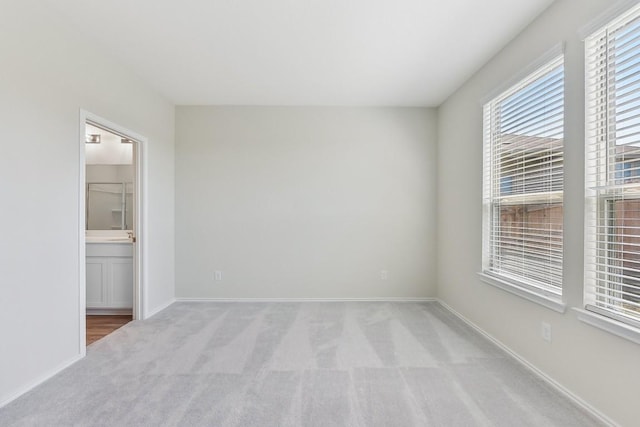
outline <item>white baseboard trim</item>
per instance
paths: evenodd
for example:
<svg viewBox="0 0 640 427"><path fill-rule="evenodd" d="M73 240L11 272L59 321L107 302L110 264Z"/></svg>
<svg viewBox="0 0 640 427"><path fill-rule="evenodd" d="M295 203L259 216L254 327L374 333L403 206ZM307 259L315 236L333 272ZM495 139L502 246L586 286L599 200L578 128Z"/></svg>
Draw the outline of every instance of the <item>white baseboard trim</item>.
<svg viewBox="0 0 640 427"><path fill-rule="evenodd" d="M34 380L19 388L18 390L7 396L0 398L0 409L11 402L45 382L65 369L83 358L85 356L80 354L75 356Z"/></svg>
<svg viewBox="0 0 640 427"><path fill-rule="evenodd" d="M166 302L153 309L148 311L143 318L144 319L148 319L162 311L170 306L177 301L173 298Z"/></svg>
<svg viewBox="0 0 640 427"><path fill-rule="evenodd" d="M436 299L438 303L473 329L489 340L519 362L525 367L550 385L568 398L591 414L604 424L613 427L619 427L619 425L597 409L546 374L534 365L484 330L440 299Z"/></svg>
<svg viewBox="0 0 640 427"><path fill-rule="evenodd" d="M86 315L132 315L132 309L122 308L124 309L116 308L86 308Z"/></svg>
<svg viewBox="0 0 640 427"><path fill-rule="evenodd" d="M352 302L433 302L437 302L437 298L423 297L379 297L357 298L184 298L176 298L176 302L208 302L243 303L266 302Z"/></svg>

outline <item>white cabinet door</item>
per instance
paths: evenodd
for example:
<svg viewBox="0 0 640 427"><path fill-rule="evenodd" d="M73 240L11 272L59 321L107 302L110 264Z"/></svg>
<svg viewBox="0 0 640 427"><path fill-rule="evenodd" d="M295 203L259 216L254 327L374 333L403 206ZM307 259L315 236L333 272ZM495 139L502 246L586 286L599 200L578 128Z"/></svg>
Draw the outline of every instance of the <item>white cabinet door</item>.
<svg viewBox="0 0 640 427"><path fill-rule="evenodd" d="M94 257L96 258L87 258L86 267L86 303L88 308L108 307L107 276L108 271L107 266L107 260L103 258Z"/></svg>
<svg viewBox="0 0 640 427"><path fill-rule="evenodd" d="M133 261L132 257L126 257L108 256L104 257L94 256L88 256L86 259L86 308L133 308L133 283L134 279L133 268Z"/></svg>
<svg viewBox="0 0 640 427"><path fill-rule="evenodd" d="M110 258L109 261L110 291L111 291L109 307L116 308L133 308L133 263L132 258Z"/></svg>

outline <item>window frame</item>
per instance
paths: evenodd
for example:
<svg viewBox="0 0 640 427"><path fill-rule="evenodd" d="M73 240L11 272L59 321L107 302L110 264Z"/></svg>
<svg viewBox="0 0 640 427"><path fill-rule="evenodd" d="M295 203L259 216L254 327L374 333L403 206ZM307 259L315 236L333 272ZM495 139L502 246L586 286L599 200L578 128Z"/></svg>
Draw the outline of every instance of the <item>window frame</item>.
<svg viewBox="0 0 640 427"><path fill-rule="evenodd" d="M517 276L499 274L491 270L490 266L497 246L492 243L492 222L495 221L496 199L492 194L493 190L488 182L494 178L494 165L488 165L491 161L493 147L496 141L492 140L491 128L495 123L487 123L493 120L491 109L496 103L504 100L524 89L555 70L558 66L562 67L562 97L563 101L562 118L562 126L564 135L564 99L565 95L564 78L564 54L562 45L557 45L531 65L507 86L494 93L482 102L483 126L483 222L482 245L482 268L479 274L481 281L558 312L564 313L566 306L562 299L562 278L559 288L555 289L550 286L540 286L527 280L523 280ZM564 188L560 191L552 191L544 192L545 196L543 203L551 200L549 194L555 193L560 204L564 209ZM524 194L518 197L527 201L526 205L533 205L542 201L535 199L535 195ZM564 245L562 243L562 252L559 264L563 265ZM564 136L563 138L562 154L564 158ZM564 211L562 222L564 229ZM564 183L564 167L562 179Z"/></svg>
<svg viewBox="0 0 640 427"><path fill-rule="evenodd" d="M594 28L585 38L585 195L585 225L584 229L585 247L583 303L584 309L575 309L580 320L584 322L640 344L640 312L634 317L610 309L619 303L602 301L624 298L611 296L614 292L620 294L625 284L609 277L622 276L614 270L626 269L621 265L613 265L612 262L621 262L625 258L608 255L621 250L612 247L626 243L611 241L618 233L614 228L621 227L611 222L615 219L616 208L612 204L621 201L640 201L640 182L625 184L625 178L633 176L626 173L626 168L617 169L616 136L611 137L611 125L617 123L616 114L611 112L612 91L609 73L611 66L610 55L608 51L610 41L609 30L620 29L636 20L640 19L640 5L636 5L611 18L598 28ZM597 77L602 77L598 71L594 73L595 77L589 77L589 68L593 61L602 64L603 58L594 58L601 45L606 45L604 65L599 65L604 71L604 82ZM621 195L620 187L636 189L639 191L632 195ZM633 65L635 72L640 71L640 63ZM606 233L598 232L599 227L605 227ZM640 105L633 108L640 114ZM590 123L594 123L594 132L590 128ZM606 264L600 266L603 259ZM600 95L592 95L599 91ZM640 52L640 45L636 50Z"/></svg>

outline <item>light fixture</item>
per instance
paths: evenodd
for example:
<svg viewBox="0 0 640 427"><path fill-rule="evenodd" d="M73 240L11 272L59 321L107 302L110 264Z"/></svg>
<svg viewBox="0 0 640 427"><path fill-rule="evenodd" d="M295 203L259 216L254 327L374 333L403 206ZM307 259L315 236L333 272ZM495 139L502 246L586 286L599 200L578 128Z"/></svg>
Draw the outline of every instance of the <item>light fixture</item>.
<svg viewBox="0 0 640 427"><path fill-rule="evenodd" d="M100 134L87 134L86 137L86 143L94 144L98 144L101 142L101 138Z"/></svg>
<svg viewBox="0 0 640 427"><path fill-rule="evenodd" d="M131 144L135 142L131 139L127 138L122 138L121 141L122 144Z"/></svg>

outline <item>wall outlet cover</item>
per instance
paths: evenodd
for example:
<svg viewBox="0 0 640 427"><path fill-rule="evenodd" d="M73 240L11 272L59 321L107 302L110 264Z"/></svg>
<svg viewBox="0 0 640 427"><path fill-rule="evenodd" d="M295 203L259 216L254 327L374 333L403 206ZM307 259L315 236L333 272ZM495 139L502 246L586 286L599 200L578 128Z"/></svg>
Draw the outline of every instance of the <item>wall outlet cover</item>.
<svg viewBox="0 0 640 427"><path fill-rule="evenodd" d="M546 322L542 322L541 325L541 335L542 339L548 342L551 342L552 338L551 326L550 324Z"/></svg>

